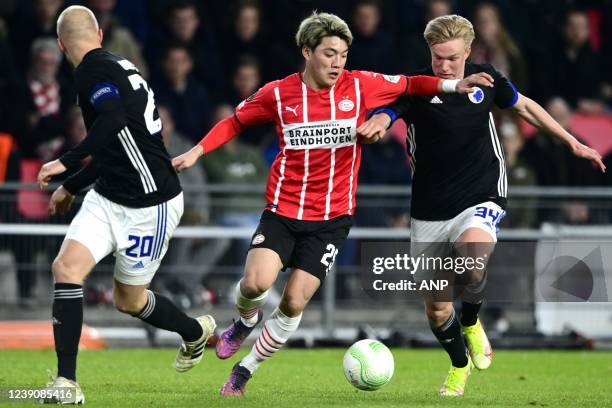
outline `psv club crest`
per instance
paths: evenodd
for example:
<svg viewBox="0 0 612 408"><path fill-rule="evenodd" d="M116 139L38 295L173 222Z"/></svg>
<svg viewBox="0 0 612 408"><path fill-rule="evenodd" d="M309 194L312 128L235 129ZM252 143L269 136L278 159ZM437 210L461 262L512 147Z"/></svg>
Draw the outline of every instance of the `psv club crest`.
<svg viewBox="0 0 612 408"><path fill-rule="evenodd" d="M354 109L355 106L353 101L347 97L346 97L338 103L338 109L344 112L349 112Z"/></svg>

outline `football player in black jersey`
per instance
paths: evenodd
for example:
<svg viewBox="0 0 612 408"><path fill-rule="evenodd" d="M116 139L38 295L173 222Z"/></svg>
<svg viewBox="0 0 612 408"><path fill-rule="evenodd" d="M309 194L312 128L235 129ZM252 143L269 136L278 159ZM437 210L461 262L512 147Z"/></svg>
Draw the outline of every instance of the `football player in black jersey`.
<svg viewBox="0 0 612 408"><path fill-rule="evenodd" d="M83 282L90 271L101 259L112 253L116 258L114 272L114 299L117 309L156 327L176 332L184 338L173 365L178 372L187 371L201 360L204 347L215 328L214 319L208 315L192 319L175 306L170 299L147 289L167 249L169 240L183 213L183 193L161 137L162 125L156 110L153 92L132 63L119 56L100 49L103 35L92 12L83 6L70 6L58 17L57 30L60 47L75 68L75 83L78 93L78 103L82 110L87 129L87 136L81 143L57 159L43 165L38 176L38 182L43 189L53 176L79 164L84 157L91 156L90 163L63 183L52 195L49 205L50 213L62 213L70 207L74 196L79 190L95 182L94 188L87 193L82 206L72 222L52 267L55 284L53 308L53 328L58 364L57 376L48 386L73 389L72 399L63 394L46 402L81 403L85 400L76 379L76 361L83 317Z"/></svg>
<svg viewBox="0 0 612 408"><path fill-rule="evenodd" d="M553 119L540 105L517 91L512 83L490 65L478 65L467 62L474 35L472 24L465 18L455 15L447 15L436 18L427 24L424 35L431 52L432 66L420 73L452 80L460 80L465 76L480 72L488 72L494 79L494 86L490 88L476 88L468 95L441 95L433 97L403 97L391 105L376 111L372 118L357 130L362 138L373 142L384 136L387 128L397 118L404 119L408 127L407 144L413 167L413 181L411 211L411 254L444 257L450 254L464 256L468 253L488 259L497 240L498 223L505 214L507 186L504 156L491 111L495 107L514 110L518 115L537 128L563 141L576 156L592 161L602 171L606 170L598 152L578 141ZM478 317L486 281L486 265L480 269L474 268L463 276L462 301L462 313L460 319L456 316L453 306L453 295L443 299L426 296L425 309L433 332L451 358L451 367L447 377L439 392L445 396L462 396L472 365L481 370L488 368L492 360L492 349ZM425 270L416 279L428 278Z"/></svg>

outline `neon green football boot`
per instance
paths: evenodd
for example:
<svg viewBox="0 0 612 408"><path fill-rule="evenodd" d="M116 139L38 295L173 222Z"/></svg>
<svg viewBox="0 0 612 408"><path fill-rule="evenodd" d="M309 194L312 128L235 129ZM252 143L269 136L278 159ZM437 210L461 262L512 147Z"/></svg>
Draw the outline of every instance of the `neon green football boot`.
<svg viewBox="0 0 612 408"><path fill-rule="evenodd" d="M469 354L475 367L480 370L485 370L490 366L493 357L493 353L491 345L479 319L473 326L464 327L462 328Z"/></svg>
<svg viewBox="0 0 612 408"><path fill-rule="evenodd" d="M458 397L463 396L466 383L472 369L473 363L468 355L468 364L464 367L458 368L451 365L446 379L439 391L439 396Z"/></svg>

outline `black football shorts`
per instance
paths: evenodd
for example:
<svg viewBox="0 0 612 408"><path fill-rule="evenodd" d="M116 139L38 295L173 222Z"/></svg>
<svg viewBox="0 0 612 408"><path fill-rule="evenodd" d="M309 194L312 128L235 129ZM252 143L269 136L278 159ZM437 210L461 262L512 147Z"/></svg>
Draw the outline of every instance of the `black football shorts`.
<svg viewBox="0 0 612 408"><path fill-rule="evenodd" d="M250 249L257 248L267 248L277 252L285 268L299 268L317 277L323 281L333 265L339 250L347 237L352 224L352 216L346 215L323 221L309 221L293 219L279 215L266 209L262 215L258 226L251 240Z"/></svg>

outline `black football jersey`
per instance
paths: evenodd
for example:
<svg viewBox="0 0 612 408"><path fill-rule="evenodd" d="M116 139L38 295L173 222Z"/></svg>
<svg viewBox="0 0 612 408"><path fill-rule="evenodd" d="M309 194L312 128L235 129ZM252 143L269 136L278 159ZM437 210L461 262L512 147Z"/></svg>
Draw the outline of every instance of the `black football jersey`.
<svg viewBox="0 0 612 408"><path fill-rule="evenodd" d="M76 165L87 155L92 155L92 162L83 170L67 180L63 185L70 191L77 190L95 180L95 191L112 201L125 206L141 208L156 205L172 198L181 192L180 184L161 136L162 124L156 109L153 91L133 64L122 57L98 48L87 53L75 70L75 83L78 93L78 104L82 110L88 133L84 141L61 157L60 161L68 167Z"/></svg>
<svg viewBox="0 0 612 408"><path fill-rule="evenodd" d="M418 96L404 96L382 110L404 120L408 128L407 145L413 167L411 216L420 220L449 220L467 208L486 201L493 201L505 208L507 189L506 169L503 148L497 133L491 110L495 107L506 108L513 106L518 99L518 92L507 79L490 65L481 65L466 63L465 76L480 72L487 72L494 77L494 87L478 87L471 94L445 94L424 97ZM425 75L434 75L430 68L418 73Z"/></svg>

